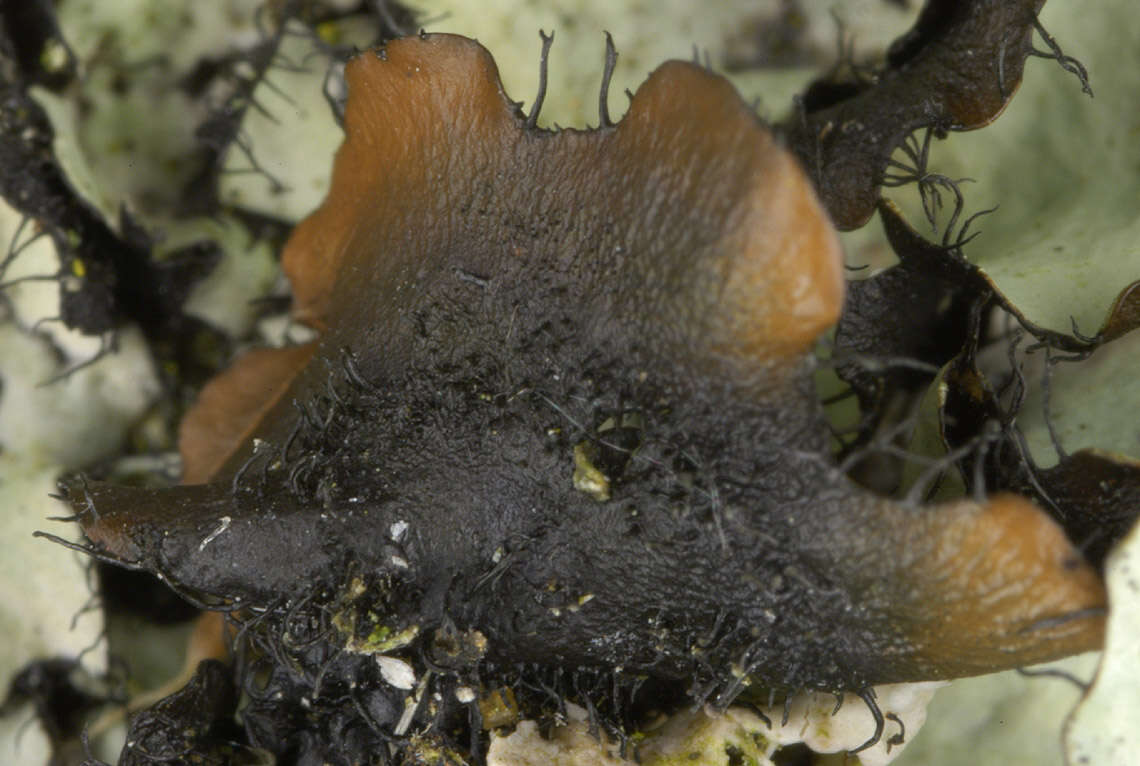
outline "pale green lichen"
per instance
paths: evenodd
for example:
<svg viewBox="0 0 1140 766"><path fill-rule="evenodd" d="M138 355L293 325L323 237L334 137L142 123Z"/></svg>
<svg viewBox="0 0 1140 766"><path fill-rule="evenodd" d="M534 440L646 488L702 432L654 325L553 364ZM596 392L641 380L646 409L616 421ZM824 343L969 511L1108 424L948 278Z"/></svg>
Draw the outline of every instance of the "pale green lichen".
<svg viewBox="0 0 1140 766"><path fill-rule="evenodd" d="M474 37L493 53L507 93L528 108L538 86L539 29L555 33L555 41L549 56L549 86L539 121L540 126L580 127L598 124L598 89L603 71L605 32L611 33L620 58L609 89L609 112L616 120L629 105L624 90L634 91L659 64L670 59L692 60L694 52L720 72L731 55L747 54L761 36L756 31L765 21L778 19L788 4L778 0L729 0L713 3L694 3L689 0L663 0L655 2L596 0L497 0L491 4L451 0L432 0L414 4L423 11L428 31L452 32ZM842 24L848 41L857 40L860 56L885 50L888 43L908 28L918 10L876 0L848 0L844 2L798 3L795 10L803 31L800 46L810 62L794 67L745 69L727 73L747 99L758 99L762 113L771 118L781 118L797 93L838 55L838 19Z"/></svg>
<svg viewBox="0 0 1140 766"><path fill-rule="evenodd" d="M914 740L893 766L956 766L969 763L973 766L1063 766L1060 738L1061 726L1080 694L1078 687L1060 678L1023 676L1017 670L953 681L935 696L928 709L928 722L919 736L907 738ZM1030 670L1051 669L1064 671L1086 680L1096 666L1097 654L1086 654ZM1096 766L1111 762L1099 761Z"/></svg>
<svg viewBox="0 0 1140 766"><path fill-rule="evenodd" d="M1135 763L1140 756L1140 728L1136 727L1137 713L1140 708L1140 569L1140 527L1135 527L1106 561L1106 579L1111 609L1107 630L1104 655L1091 687L1065 725L1064 738L1069 766Z"/></svg>
<svg viewBox="0 0 1140 766"><path fill-rule="evenodd" d="M204 320L233 337L245 337L250 334L258 313L258 306L247 299L247 295L262 296L271 292L279 276L280 270L272 248L268 242L254 239L246 227L230 215L223 214L215 217L173 222L164 227L162 243L155 256L159 258L178 247L202 240L214 241L221 249L221 260L208 275L194 286L182 307L186 313Z"/></svg>
<svg viewBox="0 0 1140 766"><path fill-rule="evenodd" d="M1025 434L1030 450L1039 466L1049 467L1058 461L1049 426L1064 449L1070 454L1084 448L1095 448L1140 460L1140 428L1134 418L1121 413L1140 413L1140 332L1134 331L1099 348L1085 361L1058 364L1053 370L1050 382L1047 421L1044 386L1038 384L1033 386L1023 406L1019 423ZM1043 354L1037 354L1027 369L1036 384L1044 375Z"/></svg>
<svg viewBox="0 0 1140 766"><path fill-rule="evenodd" d="M278 58L288 66L270 68L252 96L259 109L247 109L241 126L253 159L235 148L226 157L225 172L220 181L220 197L224 203L260 214L297 222L320 204L327 192L333 155L344 137L334 119L322 89L330 62L329 57L299 23L292 22L282 40ZM253 162L264 168L267 175L253 171Z"/></svg>
<svg viewBox="0 0 1140 766"><path fill-rule="evenodd" d="M420 629L418 625L413 625L401 630L394 630L388 626L382 625L376 627L363 641L351 641L348 646L349 650L360 653L375 654L380 654L409 645L419 635Z"/></svg>

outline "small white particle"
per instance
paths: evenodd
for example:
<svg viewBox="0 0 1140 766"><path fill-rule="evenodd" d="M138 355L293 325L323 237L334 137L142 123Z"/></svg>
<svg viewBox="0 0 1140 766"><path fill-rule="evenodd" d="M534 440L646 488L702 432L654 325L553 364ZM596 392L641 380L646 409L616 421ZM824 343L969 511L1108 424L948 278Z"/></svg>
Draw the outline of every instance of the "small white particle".
<svg viewBox="0 0 1140 766"><path fill-rule="evenodd" d="M468 704L474 701L476 697L474 690L466 686L458 686L455 691L455 696L458 702L462 704Z"/></svg>
<svg viewBox="0 0 1140 766"><path fill-rule="evenodd" d="M401 520L393 523L390 527L389 533L392 540L399 542L403 539L409 527L408 522Z"/></svg>
<svg viewBox="0 0 1140 766"><path fill-rule="evenodd" d="M410 565L407 560L402 557L393 555L391 558L391 563L395 566L402 569L408 569Z"/></svg>
<svg viewBox="0 0 1140 766"><path fill-rule="evenodd" d="M413 688L416 679L414 670L410 664L397 658L384 655L376 655L375 659L385 682L396 688L406 690Z"/></svg>
<svg viewBox="0 0 1140 766"><path fill-rule="evenodd" d="M221 517L219 526L205 538L201 542L198 549L199 552L203 551L208 544L228 529L232 521L231 517L227 516Z"/></svg>

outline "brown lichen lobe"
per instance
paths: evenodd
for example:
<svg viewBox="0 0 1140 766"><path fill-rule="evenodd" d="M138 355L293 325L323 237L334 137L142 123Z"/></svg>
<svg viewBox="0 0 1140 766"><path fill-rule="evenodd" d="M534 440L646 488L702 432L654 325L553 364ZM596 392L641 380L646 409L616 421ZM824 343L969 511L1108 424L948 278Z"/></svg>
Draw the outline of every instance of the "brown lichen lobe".
<svg viewBox="0 0 1140 766"><path fill-rule="evenodd" d="M193 409L180 425L179 448L183 463L182 484L203 484L217 473L231 453L247 440L250 431L282 396L296 373L308 363L315 350L314 342L278 349L257 349L244 354L223 374L212 380L203 388Z"/></svg>
<svg viewBox="0 0 1140 766"><path fill-rule="evenodd" d="M368 53L349 63L346 74L352 98L345 118L346 140L336 158L330 195L320 209L298 227L283 257L297 291L297 316L320 326L360 325L360 305L373 305L366 318L384 325L416 296L423 280L440 277L449 267L492 280L518 272L508 262L531 259L534 268L569 272L584 296L605 289L617 298L604 308L628 321L657 322L691 346L704 345L755 361L794 356L806 350L837 318L842 303L843 279L838 243L813 193L793 159L780 149L724 79L678 61L662 65L639 89L625 118L611 130L550 132L526 129L522 116L503 91L490 53L473 41L445 34L389 43L382 58Z"/></svg>
<svg viewBox="0 0 1140 766"><path fill-rule="evenodd" d="M998 495L983 504L966 501L935 507L916 526L923 531L909 542L899 541L899 548L910 551L897 571L897 592L892 597L901 608L892 611L892 620L902 626L913 648L910 658L899 658L898 669L916 678L950 678L991 672L996 669L1047 661L1067 654L1099 648L1103 640L1103 617L1107 602L1102 580L1064 535L1063 530L1030 501L1015 495Z"/></svg>
<svg viewBox="0 0 1140 766"><path fill-rule="evenodd" d="M751 595L781 605L812 669L787 658L774 634L769 664L755 668L764 681L825 688L967 675L1048 659L1100 645L1104 594L1099 581L1048 517L1019 498L906 510L835 479L793 456L796 451L822 454L825 444L810 387L810 351L819 335L834 324L842 307L843 277L837 239L805 176L724 80L689 64L666 63L639 89L624 120L612 128L554 133L531 129L503 91L492 59L476 42L443 34L394 41L381 54L364 53L349 64L345 143L337 154L331 191L323 206L297 228L284 253L298 318L323 331L317 346L278 351L238 365L212 386L184 429L184 446L206 433L186 480L216 483L182 490L178 501L198 505L179 522L171 494L122 491L122 510L86 524L87 535L118 556L180 566L184 576L224 569L221 551L257 552L244 538L275 533L229 507L229 481L251 455L253 438L281 446L297 423L294 404L322 391L347 346L373 384L406 380L410 370L454 369L470 357L496 357L518 392L548 372L601 358L630 368L606 373L640 409L651 411L657 399L638 387L643 379L676 397L663 430L694 422L710 445L751 417L758 430L739 436L738 455L706 455L710 470L757 477L736 499L755 502L726 520L732 553L707 526L691 571L653 569L693 522L653 519L647 504L641 522L656 548L639 549L618 537L635 486L616 482L605 505L570 490L570 446L563 474L543 476L552 519L582 521L582 538L552 522L540 532L588 550L565 559L599 566L558 573L593 597L579 612L528 614L538 638L514 635L522 652L547 651L574 661L634 665L631 657L615 661L609 644L595 651L579 634L596 625L635 636L654 597L609 574L663 587L659 598L692 597L691 634L707 634L709 597L751 619ZM789 563L808 571L812 585L798 593L713 593L696 573L707 568L727 590L745 565L783 567ZM427 466L417 443L391 458L424 473L403 469L399 477L422 483L438 475L473 492L505 465L470 469L459 450ZM482 533L500 522L470 522L479 510L440 503L433 512ZM345 538L345 548L389 529L391 509L382 507L368 527ZM760 466L812 476L803 496L787 497L788 479L761 474ZM282 519L322 510L291 498L278 504ZM223 513L236 519L225 537L201 544ZM831 614L821 605L830 586L851 609ZM164 525L190 542L147 542ZM292 549L287 575L303 576L309 563ZM693 657L679 637L669 673ZM506 448L480 432L477 456ZM756 529L782 536L780 550L770 551ZM265 391L265 405L223 393ZM491 639L510 640L510 632L492 623ZM539 459L546 443L537 436L527 448ZM462 431L445 411L442 427ZM531 488L529 474L510 484ZM703 425L692 411L713 413ZM776 452L762 460L746 450ZM559 321L574 327L558 337Z"/></svg>
<svg viewBox="0 0 1140 766"><path fill-rule="evenodd" d="M747 367L778 365L798 359L839 316L844 288L839 244L806 178L724 79L680 61L663 64L638 91L625 118L610 130L551 132L526 128L522 114L504 92L491 54L472 40L447 34L393 41L380 53L362 53L345 70L351 96L345 116L345 140L336 157L330 193L321 207L296 228L281 258L294 290L294 318L326 332L323 355L345 345L366 356L382 349L390 364L397 360L406 320L436 283L452 280L456 272L492 281L534 278L545 268L575 281L582 312L601 314L674 341L674 352L704 350ZM266 350L241 361L208 388L181 428L187 483L205 480L237 452L267 412L249 399L256 388L273 385L275 393L262 399L287 410L298 393L284 390L309 359L303 352ZM605 292L606 305L590 305L589 296ZM264 370L266 385L253 380L258 369ZM541 251L554 245L554 260Z"/></svg>
<svg viewBox="0 0 1140 766"><path fill-rule="evenodd" d="M526 195L561 194L588 211L591 201L627 220L638 217L668 249L653 254L654 264L638 263L627 301L651 300L637 308L653 312L666 300L689 334L686 352L702 342L722 356L757 361L802 359L817 337L837 321L844 287L837 242L809 183L789 154L777 147L725 80L677 61L660 67L638 91L627 115L613 130L555 136L521 130L522 118L502 89L493 61L482 47L461 38L432 36L429 40L409 39L389 45L384 58L361 56L347 70L351 94L346 143L337 157L332 194L321 209L299 227L284 256L295 285L312 260L330 271L298 291L299 312L321 323L336 310L326 297L373 276L383 281L410 268L400 261L411 249L376 247L394 228L385 220L382 233L370 227L392 205L398 221L408 206L431 211L459 185L485 183L489 174L531 178L511 186ZM898 581L911 591L897 601L919 611L897 615L917 653L912 670L893 669L908 680L956 677L1040 660L1100 646L1102 625L1098 614L1048 628L1028 629L1044 617L1104 608L1103 586L1054 523L1023 499L1003 498L979 509L965 502L928 515L918 525L904 511L889 523L913 536L892 541L898 546L926 547L929 553ZM684 235L669 230L674 209L661 210L662 186L685 208L686 223L716 222L715 246L684 248ZM388 117L390 103L403 104L398 122ZM448 167L448 178L430 175L439 166ZM424 84L408 93L408 79Z"/></svg>

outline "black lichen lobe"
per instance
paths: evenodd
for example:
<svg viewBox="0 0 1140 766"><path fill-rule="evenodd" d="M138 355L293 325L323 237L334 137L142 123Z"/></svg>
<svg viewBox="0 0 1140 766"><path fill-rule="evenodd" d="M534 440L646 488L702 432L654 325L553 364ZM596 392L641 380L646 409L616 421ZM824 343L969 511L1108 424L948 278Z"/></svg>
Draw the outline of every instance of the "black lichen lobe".
<svg viewBox="0 0 1140 766"><path fill-rule="evenodd" d="M266 762L264 756L237 742L241 732L234 719L238 698L232 676L222 663L215 660L207 660L202 662L186 686L158 703L152 708L136 714L130 722L126 742L119 762L120 766L140 766L144 764L186 762L206 764L247 764L251 766ZM179 721L179 726L169 726L173 720ZM186 757L192 753L192 761Z"/></svg>
<svg viewBox="0 0 1140 766"><path fill-rule="evenodd" d="M845 231L863 226L875 211L889 158L909 134L925 127L944 137L948 131L981 128L999 116L1020 85L1026 59L1032 55L1044 55L1033 48L1034 29L1044 37L1060 64L1088 85L1083 67L1061 53L1036 19L1045 0L928 0L914 28L891 45L885 66L874 72L860 72L851 80L824 79L814 84L797 103L796 109L781 127L790 147L803 163L837 227Z"/></svg>
<svg viewBox="0 0 1140 766"><path fill-rule="evenodd" d="M827 436L811 381L811 345L839 316L843 280L835 237L804 176L725 82L692 65L667 63L642 86L621 123L591 132L535 130L504 95L488 53L463 37L425 35L391 43L382 58L367 52L350 63L346 134L327 203L297 229L284 257L295 287L297 316L324 331L316 344L265 366L272 378L220 378L209 400L220 399L228 387L264 390L270 404L218 431L207 482L169 490L73 487L76 508L98 553L158 573L179 589L244 621L248 680L269 677L246 718L251 740L278 753L297 753L299 736L328 744L344 726L403 752L448 747L481 731L480 695L514 687L533 716L573 695L611 727L624 723L642 684L663 684L690 699L726 707L747 687L865 691L872 684L969 674L1056 656L1098 643L1103 590L1060 533L1037 509L1015 498L926 509L904 508L852 487L826 458ZM434 745L410 735L431 731Z"/></svg>

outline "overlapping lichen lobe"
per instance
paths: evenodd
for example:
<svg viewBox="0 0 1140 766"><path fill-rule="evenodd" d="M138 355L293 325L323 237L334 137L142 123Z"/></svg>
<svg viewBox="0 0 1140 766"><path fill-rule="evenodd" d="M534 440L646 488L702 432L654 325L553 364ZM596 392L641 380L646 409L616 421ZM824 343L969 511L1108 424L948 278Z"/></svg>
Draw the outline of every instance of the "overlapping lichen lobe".
<svg viewBox="0 0 1140 766"><path fill-rule="evenodd" d="M664 187L688 206L688 215L672 219L651 209L637 211L640 219L658 224L664 245L646 245L653 257L666 259L669 272L658 289L679 301L670 309L678 316L690 315L690 342L706 345L715 354L741 362L769 365L800 361L821 333L838 321L844 293L841 250L832 225L797 162L776 141L726 80L684 63L672 62L662 65L638 91L615 136L615 175L645 183L643 195L655 192L653 180L665 176ZM707 222L707 231L670 232L674 220L692 229ZM646 266L644 272L657 273L655 266Z"/></svg>
<svg viewBox="0 0 1140 766"><path fill-rule="evenodd" d="M250 454L249 439L255 435L275 443L285 438L296 400L304 401L323 386L330 370L308 364L319 357L337 363L344 346L368 358L380 353L395 356L402 333L400 307L426 283L438 278L444 260L430 257L444 250L451 236L448 188L460 188L480 170L475 161L506 140L515 120L489 54L473 41L450 36L425 36L391 43L384 51L359 54L346 68L351 97L345 117L346 139L337 154L330 191L321 207L296 227L282 255L283 265L294 292L293 318L325 333L323 339L298 347L250 351L208 385L181 426L180 443L184 464L183 483L195 483L233 473Z"/></svg>
<svg viewBox="0 0 1140 766"><path fill-rule="evenodd" d="M411 313L427 306L486 323L451 321L456 344L471 336L521 366L508 342L515 321L510 300L535 316L518 316L519 327L561 315L577 320L583 349L610 344L609 362L632 363L620 353L634 343L655 354L659 370L684 367L696 378L721 373L709 360L730 360L729 372L771 381L772 369L802 366L812 343L838 317L844 291L838 245L822 209L795 162L775 143L727 83L688 64L666 64L640 89L624 121L612 129L554 135L529 129L502 91L491 58L472 41L430 35L389 44L384 59L367 52L350 65L346 141L337 157L332 189L323 207L298 227L285 256L300 318L324 331L319 347L280 352L246 364L275 382L239 383L242 364L212 391L257 386L271 399L266 407L243 402L249 428L226 430L283 445L296 419L291 400L321 389L342 345L361 355L370 383L394 386L416 330ZM1103 595L1080 563L1068 570L1071 552L1038 512L997 500L989 510L939 509L917 520L898 508L872 519L845 505L843 523L797 521L827 531L841 528L886 563L834 583L848 601L857 578L888 572L882 611L852 628L862 642L846 660L849 681L914 680L982 672L1089 648L1099 641L1096 616L1048 621L1103 606ZM491 438L453 411L431 413L445 427L382 458L416 468L399 476L399 501L450 485L422 502L441 523L437 550L451 546L474 558L477 542L452 520L476 527L489 506L471 497L469 465L450 437L465 438L481 458L482 497L492 497L499 476L562 501L568 476L525 474L501 462ZM806 449L815 400L810 394L791 401L781 379L782 423L762 422L776 449ZM837 626L846 613L806 605L796 632L812 636L829 662L853 642ZM589 607L625 626L628 582L617 569ZM842 542L815 536L819 579L847 565ZM280 560L299 560L311 538L299 520L288 544L266 549ZM572 639L584 662L599 660L585 634L571 634L543 608L549 634ZM234 471L248 454L247 450L214 464L190 462L189 478ZM183 528L187 562L199 555L210 527ZM692 418L694 442L725 424ZM429 369L444 385L472 371ZM761 443L755 432L731 445L741 453ZM530 638L541 660L551 641L546 633ZM542 217L560 207L572 219L556 225ZM917 551L907 567L890 564L908 548ZM615 550L614 562L654 571ZM661 595L656 577L641 591L646 599ZM385 518L379 514L366 523L383 534ZM226 542L217 537L206 550L213 556ZM563 517L560 534L580 533ZM713 411L720 402L708 396L698 403ZM535 566L545 574L547 559L536 555ZM852 501L837 483L831 495ZM584 546L579 536L564 547Z"/></svg>
<svg viewBox="0 0 1140 766"><path fill-rule="evenodd" d="M294 314L298 319L320 327L335 323L330 314L343 318L361 308L333 295L337 290L352 293L356 285L375 291L370 302L382 304L397 287L408 287L421 266L430 265L429 254L447 241L439 235L447 233L470 180L499 162L498 157L517 134L517 110L502 91L495 65L488 52L472 40L449 35L427 35L390 42L385 48L360 54L345 67L349 96L345 117L345 140L336 155L329 194L319 209L297 226L283 254L283 265L294 288Z"/></svg>
<svg viewBox="0 0 1140 766"><path fill-rule="evenodd" d="M1100 648L1103 636L1106 595L1100 578L1053 521L1029 501L1015 495L998 495L983 504L959 501L917 511L894 505L881 507L882 513L899 517L885 526L898 530L891 543L901 556L883 572L882 594L891 625L884 633L898 632L903 638L899 649L883 658L889 661L878 671L885 681L906 681L961 677L1037 663Z"/></svg>
<svg viewBox="0 0 1140 766"><path fill-rule="evenodd" d="M904 72L913 67L927 76L908 86L915 93L926 94L957 127L971 129L984 127L1000 115L1020 85L1026 55L1031 47L1032 23L1045 0L1006 0L1002 2L963 2L959 0L940 0L928 3L911 33L897 41L889 53L888 64Z"/></svg>
<svg viewBox="0 0 1140 766"><path fill-rule="evenodd" d="M886 66L872 78L860 78L854 83L825 82L808 90L804 99L783 125L784 133L814 179L836 226L843 231L859 228L868 221L881 197L880 187L891 155L910 133L925 127L938 131L980 129L999 116L1017 90L1032 43L1033 23L1044 0L935 0L926 4L914 28L890 48Z"/></svg>
<svg viewBox="0 0 1140 766"><path fill-rule="evenodd" d="M381 55L366 53L349 64L346 140L337 156L330 195L320 209L297 228L283 259L296 291L296 316L318 326L387 338L389 356L409 333L397 325L459 271L495 280L500 296L508 279L533 279L536 286L561 281L586 330L589 317L611 317L602 334L653 324L661 342L756 362L798 357L837 317L843 296L838 244L808 182L726 81L690 64L670 62L657 69L635 95L629 112L614 129L550 133L530 128L503 91L490 56L475 42L443 34L391 42Z"/></svg>
<svg viewBox="0 0 1140 766"><path fill-rule="evenodd" d="M200 393L197 402L180 424L179 445L183 466L182 484L196 484L210 480L251 435L258 423L284 396L297 373L308 363L316 349L316 344L311 342L302 345L277 349L261 349L248 352L237 359L231 367L208 383Z"/></svg>
<svg viewBox="0 0 1140 766"><path fill-rule="evenodd" d="M1108 342L1116 339L1140 327L1140 281L1134 281L1125 287L1118 295L1109 311L1105 320L1098 332L1102 342Z"/></svg>

